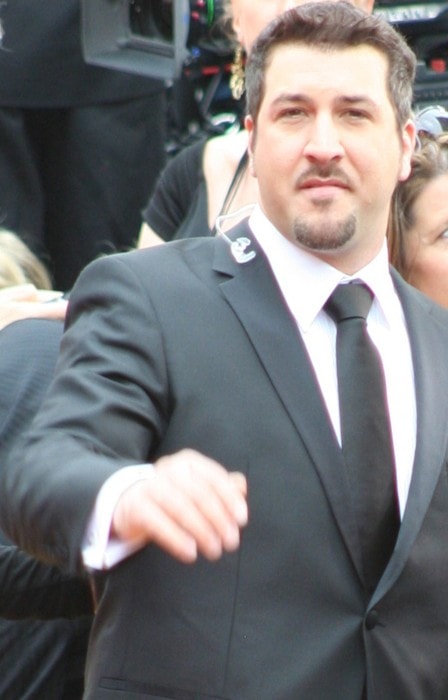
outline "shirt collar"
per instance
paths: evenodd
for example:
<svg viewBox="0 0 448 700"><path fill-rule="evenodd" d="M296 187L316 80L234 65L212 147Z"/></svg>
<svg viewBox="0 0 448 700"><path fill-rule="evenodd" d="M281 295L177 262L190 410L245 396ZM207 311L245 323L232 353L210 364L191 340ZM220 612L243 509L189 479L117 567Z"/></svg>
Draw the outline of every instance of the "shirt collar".
<svg viewBox="0 0 448 700"><path fill-rule="evenodd" d="M386 240L377 256L353 276L348 276L320 259L295 245L281 234L266 217L259 206L256 206L249 220L250 227L268 260L286 303L296 319L302 332L309 330L328 298L339 283L359 279L366 283L375 295L374 305L387 325L391 325L394 314L401 309L394 288L389 269Z"/></svg>

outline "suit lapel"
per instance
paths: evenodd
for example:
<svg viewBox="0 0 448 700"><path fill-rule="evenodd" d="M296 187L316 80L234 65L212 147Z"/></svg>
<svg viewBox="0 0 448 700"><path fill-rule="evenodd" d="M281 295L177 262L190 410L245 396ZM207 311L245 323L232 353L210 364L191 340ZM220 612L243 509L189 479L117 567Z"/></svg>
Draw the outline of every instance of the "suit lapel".
<svg viewBox="0 0 448 700"><path fill-rule="evenodd" d="M223 294L239 319L251 341L253 347L284 407L301 438L319 475L341 534L349 551L355 567L359 574L361 570L360 547L352 508L348 506L351 496L345 475L345 469L340 449L336 439L310 362L295 321L289 313L268 263L246 223L242 223L231 232L230 236L217 239L214 269L225 276L220 286ZM250 242L241 254L241 244L234 242L245 238Z"/></svg>
<svg viewBox="0 0 448 700"><path fill-rule="evenodd" d="M446 349L448 345L448 325L443 336L440 332L441 327L434 318L432 303L407 285L397 274L393 272L394 279L403 307L408 327L412 350L415 380L417 411L417 434L416 449L412 477L406 506L395 550L372 601L372 606L392 586L402 571L417 537L428 509L446 457L448 438L448 379L446 371L442 371L438 377L434 370L439 366L446 368Z"/></svg>
<svg viewBox="0 0 448 700"><path fill-rule="evenodd" d="M226 238L217 239L214 269L225 276L221 284L222 292L240 320L284 407L306 447L320 478L339 528L356 568L360 574L360 549L352 508L348 507L351 496L345 477L344 463L328 417L313 370L294 320L288 312L268 263L246 223L242 223ZM404 310L412 347L417 401L417 444L409 495L395 551L371 601L373 606L397 580L409 556L431 502L448 447L448 378L445 372L435 381L434 366L444 361L448 344L448 326L444 337L433 315L434 306L393 272L394 279ZM250 241L243 253L248 256L247 263L238 245L231 250L232 241L242 238Z"/></svg>

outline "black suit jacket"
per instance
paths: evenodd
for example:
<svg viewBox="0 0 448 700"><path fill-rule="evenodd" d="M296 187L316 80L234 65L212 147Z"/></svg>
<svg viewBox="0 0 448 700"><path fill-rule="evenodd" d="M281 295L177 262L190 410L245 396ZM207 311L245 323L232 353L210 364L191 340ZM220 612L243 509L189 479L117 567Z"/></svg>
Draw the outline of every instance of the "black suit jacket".
<svg viewBox="0 0 448 700"><path fill-rule="evenodd" d="M344 474L344 463L302 342L262 252L252 240L253 260L238 264L224 238L183 241L95 262L83 273L73 292L58 377L18 459L13 460L0 489L8 507L2 514L5 526L18 542L42 558L80 566L80 545L97 492L105 479L117 469L190 446L247 475L250 519L238 551L212 563L201 560L191 566L182 565L151 545L99 577L99 600L87 670L87 698L180 698L188 700L360 700L365 681L369 700L444 700L448 695L448 555L444 534L448 513L447 452L448 396L448 314L393 275L409 327L415 371L418 415L417 448L409 497L395 551L371 600L367 599L360 577L360 556L350 492ZM244 223L231 235L253 237Z"/></svg>
<svg viewBox="0 0 448 700"><path fill-rule="evenodd" d="M83 58L81 44L80 0L9 0L0 5L0 18L4 35L0 52L0 106L29 108L70 107L115 102L163 91L163 82L123 72L87 65Z"/></svg>

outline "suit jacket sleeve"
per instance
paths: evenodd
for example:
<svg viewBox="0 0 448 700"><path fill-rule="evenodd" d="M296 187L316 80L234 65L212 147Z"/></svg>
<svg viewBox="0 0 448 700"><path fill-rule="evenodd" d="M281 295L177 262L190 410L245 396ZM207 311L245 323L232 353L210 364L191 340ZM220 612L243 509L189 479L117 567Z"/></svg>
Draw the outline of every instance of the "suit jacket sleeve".
<svg viewBox="0 0 448 700"><path fill-rule="evenodd" d="M142 275L133 274L133 268L125 263L126 257L149 254L151 250L98 259L83 272L71 296L67 330L63 337L55 381L30 431L19 447L10 454L8 464L2 475L1 525L6 534L24 550L47 563L74 571L82 569L81 545L98 491L109 476L122 467L148 461L155 450L165 425L168 408L163 342L147 288L142 282ZM34 454L29 458L31 444Z"/></svg>

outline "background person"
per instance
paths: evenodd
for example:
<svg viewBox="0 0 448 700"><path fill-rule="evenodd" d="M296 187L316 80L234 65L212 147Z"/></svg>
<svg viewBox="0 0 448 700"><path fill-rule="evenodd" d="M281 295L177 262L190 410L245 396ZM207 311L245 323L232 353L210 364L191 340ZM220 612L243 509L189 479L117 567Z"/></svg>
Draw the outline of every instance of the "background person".
<svg viewBox="0 0 448 700"><path fill-rule="evenodd" d="M45 697L54 700L80 700L83 694L85 657L93 609L90 589L87 581L62 574L59 569L45 566L26 555L15 547L5 544L2 537L0 544L0 694L6 700L40 700Z"/></svg>
<svg viewBox="0 0 448 700"><path fill-rule="evenodd" d="M40 318L58 320L64 320L67 308L67 300L62 297L58 297L54 300L48 301L47 294L43 293L32 284L27 284L10 287L6 287L0 290L0 331L12 322L29 318Z"/></svg>
<svg viewBox="0 0 448 700"><path fill-rule="evenodd" d="M60 292L52 291L52 285L48 271L44 265L24 242L14 233L5 229L0 229L0 330L15 321L27 318L44 318L56 320L64 320L68 301L62 297ZM32 368L27 367L27 372Z"/></svg>
<svg viewBox="0 0 448 700"><path fill-rule="evenodd" d="M0 229L0 288L10 287L20 285L31 284L37 289L46 290L50 290L52 286L49 275L44 265L20 239L16 234L4 229Z"/></svg>
<svg viewBox="0 0 448 700"><path fill-rule="evenodd" d="M36 700L47 698L54 700L80 700L83 692L85 656L93 609L91 591L87 580L71 577L35 561L19 550L0 531L0 697L7 699ZM44 301L51 289L51 282L44 266L25 244L12 231L0 230L0 329L0 396L0 470L4 469L9 451L27 428L39 407L53 375L61 337L66 306L66 300ZM34 315L62 320L32 320L13 322Z"/></svg>
<svg viewBox="0 0 448 700"><path fill-rule="evenodd" d="M0 697L13 700L80 700L83 694L85 660L93 610L93 602L89 583L85 577L74 577L35 561L19 550L0 531ZM53 376L63 328L61 321L32 318L9 324L0 331L0 472L4 470L9 452L27 429L39 408Z"/></svg>
<svg viewBox="0 0 448 700"><path fill-rule="evenodd" d="M80 270L91 260L103 253L127 249L135 245L141 221L141 209L147 199L165 159L165 95L163 82L87 65L81 54L80 0L14 0L0 4L0 13L3 35L0 58L0 221L5 227L17 232L50 269L55 288L66 292L71 288Z"/></svg>
<svg viewBox="0 0 448 700"><path fill-rule="evenodd" d="M391 262L406 280L437 302L448 308L448 205L447 201L448 185L448 134L442 132L438 137L421 131L419 138L419 145L413 157L411 174L408 180L399 184L393 198L393 203L388 235Z"/></svg>

